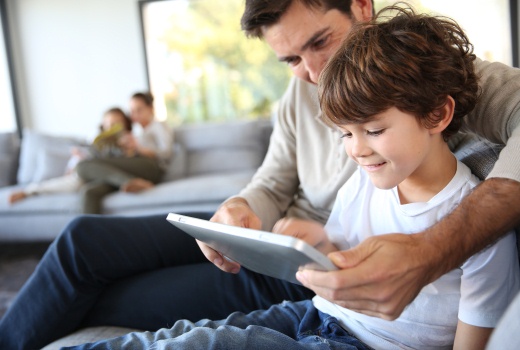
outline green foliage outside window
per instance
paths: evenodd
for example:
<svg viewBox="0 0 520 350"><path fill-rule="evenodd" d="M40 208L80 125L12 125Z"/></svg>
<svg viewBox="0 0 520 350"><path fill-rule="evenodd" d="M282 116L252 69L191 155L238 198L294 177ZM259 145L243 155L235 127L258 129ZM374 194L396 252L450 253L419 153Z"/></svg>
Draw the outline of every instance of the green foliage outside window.
<svg viewBox="0 0 520 350"><path fill-rule="evenodd" d="M165 45L170 64L168 68L171 83L169 91L164 91L160 97L166 106L167 122L174 124L238 119L269 118L272 112L272 106L282 95L288 83L291 73L287 66L280 63L264 41L256 39L248 39L240 28L240 18L243 11L244 0L215 1L211 0L173 0L174 5L164 32L157 40ZM152 92L157 96L152 83Z"/></svg>

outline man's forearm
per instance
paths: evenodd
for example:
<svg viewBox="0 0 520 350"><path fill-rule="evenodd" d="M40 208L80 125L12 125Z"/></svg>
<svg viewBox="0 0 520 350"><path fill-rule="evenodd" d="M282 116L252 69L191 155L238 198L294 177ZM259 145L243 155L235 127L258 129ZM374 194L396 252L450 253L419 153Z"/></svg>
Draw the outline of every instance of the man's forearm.
<svg viewBox="0 0 520 350"><path fill-rule="evenodd" d="M430 277L432 281L449 271L462 265L469 257L483 249L520 224L520 182L503 178L492 178L481 183L471 194L467 196L453 212L438 223L423 233L424 238L441 253L436 255L438 259L436 272Z"/></svg>

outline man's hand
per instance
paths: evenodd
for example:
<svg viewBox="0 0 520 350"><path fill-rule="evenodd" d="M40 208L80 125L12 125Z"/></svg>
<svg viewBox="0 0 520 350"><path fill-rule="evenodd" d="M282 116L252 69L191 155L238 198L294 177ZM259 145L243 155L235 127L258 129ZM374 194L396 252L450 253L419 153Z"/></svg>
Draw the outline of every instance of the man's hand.
<svg viewBox="0 0 520 350"><path fill-rule="evenodd" d="M254 229L261 229L261 221L251 209L248 204L243 198L235 197L223 203L219 208L210 221L235 226ZM240 264L227 259L221 254L208 246L204 243L197 240L197 243L203 253L209 261L225 272L236 273L240 272Z"/></svg>
<svg viewBox="0 0 520 350"><path fill-rule="evenodd" d="M520 183L513 180L498 178L492 178L481 183L472 193L468 195L452 213L426 231L413 235L393 234L371 237L351 250L329 254L329 258L342 270L331 272L321 272L306 270L297 273L298 280L317 294L337 304L358 312L390 320L398 317L404 309L417 295L423 287L449 271L462 265L465 260L494 242L507 232L520 224Z"/></svg>
<svg viewBox="0 0 520 350"><path fill-rule="evenodd" d="M430 269L435 263L435 255L430 245L418 235L388 234L369 238L354 248L347 251L335 252L327 255L341 270L328 272L322 272L311 270L304 270L297 273L297 279L305 286L311 289L318 295L334 303L357 312L390 320L397 318L408 304L415 298L424 285L428 284L434 278L431 274Z"/></svg>

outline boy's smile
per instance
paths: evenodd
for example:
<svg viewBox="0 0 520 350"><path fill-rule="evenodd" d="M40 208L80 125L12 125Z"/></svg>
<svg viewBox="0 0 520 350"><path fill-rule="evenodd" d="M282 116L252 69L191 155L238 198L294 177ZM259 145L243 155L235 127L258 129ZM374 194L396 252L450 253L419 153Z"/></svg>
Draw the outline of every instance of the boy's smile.
<svg viewBox="0 0 520 350"><path fill-rule="evenodd" d="M383 189L390 189L397 186L400 192L405 191L423 191L427 192L431 189L446 186L445 179L454 176L448 166L440 167L440 159L446 155L447 146L440 134L424 127L415 116L392 107L376 116L366 123L358 124L344 124L339 129L344 133L342 137L347 154L365 170L376 187ZM439 176L446 171L450 171L451 176Z"/></svg>

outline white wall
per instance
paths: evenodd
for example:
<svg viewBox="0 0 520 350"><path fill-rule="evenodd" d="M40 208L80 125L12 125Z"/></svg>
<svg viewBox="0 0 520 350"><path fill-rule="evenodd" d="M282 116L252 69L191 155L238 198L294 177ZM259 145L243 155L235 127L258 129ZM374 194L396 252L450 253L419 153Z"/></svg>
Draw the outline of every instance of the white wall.
<svg viewBox="0 0 520 350"><path fill-rule="evenodd" d="M90 137L94 136L104 111L113 106L119 106L127 110L128 99L134 92L147 89L145 61L141 35L138 0L8 0L9 17L13 35L16 71L21 107L21 116L25 127L51 134Z"/></svg>

